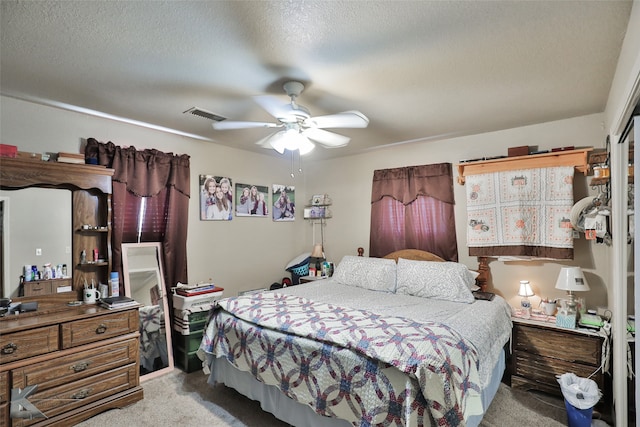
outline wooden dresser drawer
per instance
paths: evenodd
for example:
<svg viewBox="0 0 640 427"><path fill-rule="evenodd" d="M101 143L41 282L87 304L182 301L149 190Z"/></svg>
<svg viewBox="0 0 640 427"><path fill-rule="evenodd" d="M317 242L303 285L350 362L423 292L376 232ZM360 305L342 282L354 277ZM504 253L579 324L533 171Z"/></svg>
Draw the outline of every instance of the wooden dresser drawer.
<svg viewBox="0 0 640 427"><path fill-rule="evenodd" d="M136 364L131 364L108 371L70 383L40 391L40 389L30 397L30 401L37 402L36 406L49 418L82 407L91 403L137 386L138 382L138 372ZM32 420L12 419L12 427L32 425L43 420L37 418Z"/></svg>
<svg viewBox="0 0 640 427"><path fill-rule="evenodd" d="M0 404L7 402L9 399L9 380L8 376L9 376L8 372L0 372Z"/></svg>
<svg viewBox="0 0 640 427"><path fill-rule="evenodd" d="M89 343L103 340L108 338L138 331L139 325L139 317L138 310L119 311L86 319L65 323L61 325L62 338L61 343L62 348L65 349Z"/></svg>
<svg viewBox="0 0 640 427"><path fill-rule="evenodd" d="M64 383L71 382L122 366L136 362L139 357L139 339L130 339L58 358L51 362L44 371L40 365L32 365L12 370L13 387L24 388L30 385L38 385L38 390L42 391Z"/></svg>
<svg viewBox="0 0 640 427"><path fill-rule="evenodd" d="M568 341L568 332L547 329L542 332L539 328L522 325L514 325L514 351L521 351L532 354L540 355L573 363L580 363L596 367L600 365L601 357L601 341L598 337L575 334L571 334L570 341Z"/></svg>
<svg viewBox="0 0 640 427"><path fill-rule="evenodd" d="M0 339L0 364L12 362L30 357L44 354L58 350L58 325L38 328L29 330L3 334Z"/></svg>
<svg viewBox="0 0 640 427"><path fill-rule="evenodd" d="M0 427L4 427L10 425L9 415L10 407L10 406L8 402L6 403L0 403Z"/></svg>

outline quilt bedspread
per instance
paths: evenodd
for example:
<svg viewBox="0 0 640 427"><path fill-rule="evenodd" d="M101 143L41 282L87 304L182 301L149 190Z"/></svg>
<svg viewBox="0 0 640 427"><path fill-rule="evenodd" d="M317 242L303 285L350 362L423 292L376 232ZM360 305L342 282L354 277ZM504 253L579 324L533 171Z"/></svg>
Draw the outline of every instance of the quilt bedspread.
<svg viewBox="0 0 640 427"><path fill-rule="evenodd" d="M223 357L239 369L250 372L263 383L276 386L289 397L309 405L320 415L340 417L360 426L379 425L425 426L429 425L464 426L469 416L482 413L477 353L473 346L448 326L433 322L418 322L400 317L381 316L367 311L347 308L280 293L262 293L220 300L202 340L201 349L213 357Z"/></svg>

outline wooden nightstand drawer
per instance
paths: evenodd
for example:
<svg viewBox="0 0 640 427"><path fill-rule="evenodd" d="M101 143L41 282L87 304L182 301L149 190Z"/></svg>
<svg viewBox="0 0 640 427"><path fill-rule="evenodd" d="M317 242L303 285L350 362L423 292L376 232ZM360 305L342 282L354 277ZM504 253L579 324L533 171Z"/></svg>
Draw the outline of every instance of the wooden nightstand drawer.
<svg viewBox="0 0 640 427"><path fill-rule="evenodd" d="M601 357L601 347L602 339L597 337L550 329L541 330L540 328L518 324L514 324L514 351L520 351L552 358L573 363L579 363L589 365L596 367L600 365Z"/></svg>
<svg viewBox="0 0 640 427"><path fill-rule="evenodd" d="M98 316L87 319L65 323L61 325L62 337L62 348L65 349L89 343L103 340L108 338L138 331L139 323L139 318L138 309L133 310L121 311L115 311L109 314Z"/></svg>
<svg viewBox="0 0 640 427"><path fill-rule="evenodd" d="M521 351L516 351L513 356L515 359L515 370L514 374L542 384L547 384L560 391L560 388L555 375L561 375L568 372L572 372L578 376L586 378L590 376L596 370L593 366L567 362L562 360L549 358ZM598 383L602 384L600 372L592 378Z"/></svg>
<svg viewBox="0 0 640 427"><path fill-rule="evenodd" d="M38 385L38 390L42 391L58 385L74 381L138 361L139 339L129 339L129 340L113 343L102 347L84 351L55 359L45 371L38 364L12 370L13 387L24 388L30 385Z"/></svg>
<svg viewBox="0 0 640 427"><path fill-rule="evenodd" d="M129 365L46 390L39 390L30 397L31 402L37 402L37 408L50 418L68 411L86 406L91 403L136 386L138 382L138 373L136 364ZM13 419L12 427L25 426L43 421L37 418L32 420L21 420Z"/></svg>
<svg viewBox="0 0 640 427"><path fill-rule="evenodd" d="M12 362L30 357L44 354L58 350L58 328L55 324L54 326L45 327L5 334L3 334L0 340L0 364Z"/></svg>

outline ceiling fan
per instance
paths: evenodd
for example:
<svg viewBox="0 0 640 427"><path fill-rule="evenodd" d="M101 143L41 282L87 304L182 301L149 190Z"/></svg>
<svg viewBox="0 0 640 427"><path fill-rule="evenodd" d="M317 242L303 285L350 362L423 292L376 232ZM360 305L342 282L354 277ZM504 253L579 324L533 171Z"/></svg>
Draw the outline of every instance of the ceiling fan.
<svg viewBox="0 0 640 427"><path fill-rule="evenodd" d="M308 154L315 146L313 142L318 143L328 148L342 147L348 144L351 138L323 129L332 128L364 128L368 127L369 119L359 111L347 111L335 114L312 117L308 109L295 102L304 89L304 85L296 81L289 81L282 86L291 100L290 103L283 104L279 99L267 95L254 97L255 102L275 118L277 122L225 121L214 122L212 126L217 130L224 130L254 128L279 128L282 129L260 140L256 144L268 148L273 148L281 154L286 150L299 150L301 155Z"/></svg>

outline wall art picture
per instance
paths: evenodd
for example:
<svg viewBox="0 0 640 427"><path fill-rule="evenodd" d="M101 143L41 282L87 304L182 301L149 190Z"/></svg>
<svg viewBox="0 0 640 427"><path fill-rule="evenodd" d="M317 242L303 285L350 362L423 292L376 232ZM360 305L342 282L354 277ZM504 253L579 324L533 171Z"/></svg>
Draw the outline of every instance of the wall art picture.
<svg viewBox="0 0 640 427"><path fill-rule="evenodd" d="M268 196L270 187L250 184L235 183L235 198L236 202L235 207L235 213L237 217L245 216L256 217L267 217L269 213Z"/></svg>
<svg viewBox="0 0 640 427"><path fill-rule="evenodd" d="M273 213L273 221L291 221L295 220L295 186L289 186L273 184L272 187Z"/></svg>
<svg viewBox="0 0 640 427"><path fill-rule="evenodd" d="M233 203L232 182L230 178L226 177L211 175L199 175L200 189L200 220L232 220L233 216Z"/></svg>

